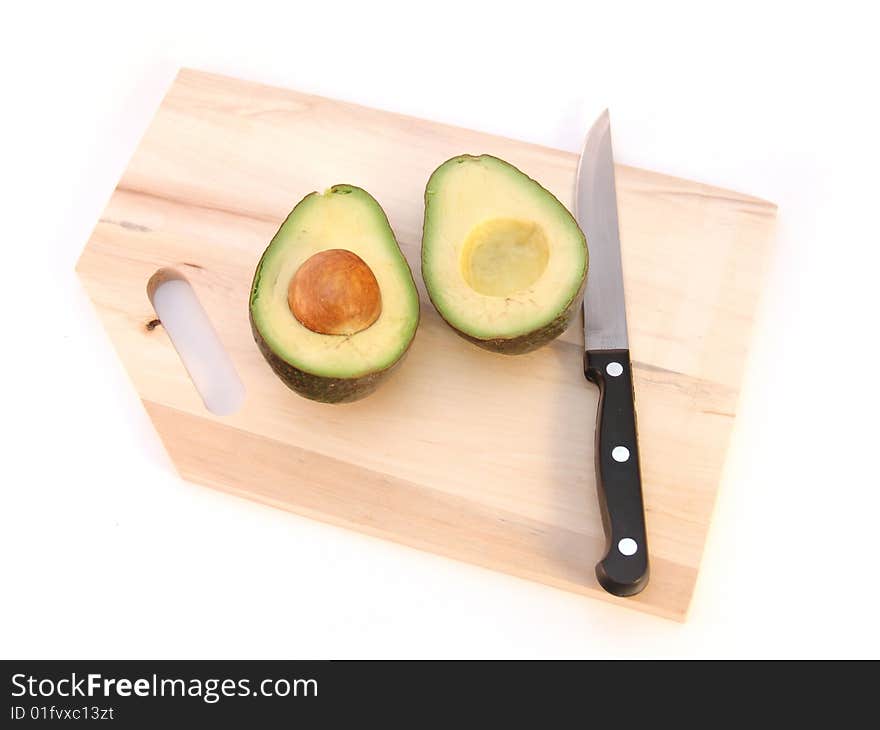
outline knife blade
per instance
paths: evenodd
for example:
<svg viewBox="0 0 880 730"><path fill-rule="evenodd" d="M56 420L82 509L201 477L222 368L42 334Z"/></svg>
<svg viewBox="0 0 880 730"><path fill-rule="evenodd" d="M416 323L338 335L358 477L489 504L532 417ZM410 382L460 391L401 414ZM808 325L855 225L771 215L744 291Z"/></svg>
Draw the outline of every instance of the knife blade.
<svg viewBox="0 0 880 730"><path fill-rule="evenodd" d="M597 580L607 592L620 596L633 596L645 588L649 577L648 549L643 501L631 359L629 351L612 144L609 111L599 116L587 136L578 167L575 199L577 220L587 240L590 256L588 277L584 302L585 376L599 388L595 444L597 493L606 539L605 554L596 567Z"/></svg>

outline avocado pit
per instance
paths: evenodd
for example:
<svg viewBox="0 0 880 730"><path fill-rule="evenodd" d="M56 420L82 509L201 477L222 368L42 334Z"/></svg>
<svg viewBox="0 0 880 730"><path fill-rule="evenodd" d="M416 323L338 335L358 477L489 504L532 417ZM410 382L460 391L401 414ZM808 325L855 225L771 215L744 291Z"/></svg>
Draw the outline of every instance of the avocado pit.
<svg viewBox="0 0 880 730"><path fill-rule="evenodd" d="M328 335L351 335L364 330L374 324L381 314L382 306L381 294L377 280L371 269L359 256L345 249L330 249L314 254L302 264L291 279L288 288L288 305L292 314L303 326L316 333Z"/></svg>

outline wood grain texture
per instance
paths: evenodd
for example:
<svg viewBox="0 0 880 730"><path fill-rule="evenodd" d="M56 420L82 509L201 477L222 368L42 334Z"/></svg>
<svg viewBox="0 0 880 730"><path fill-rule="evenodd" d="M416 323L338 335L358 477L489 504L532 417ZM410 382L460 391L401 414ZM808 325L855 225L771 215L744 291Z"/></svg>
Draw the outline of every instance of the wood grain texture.
<svg viewBox="0 0 880 730"><path fill-rule="evenodd" d="M652 568L651 585L636 598L618 599L600 589L592 571L604 545L593 472L593 437L597 392L582 376L582 330L576 325L545 349L513 359L468 345L444 325L428 302L418 273L424 186L433 168L453 155L489 153L510 161L572 206L576 155L340 102L184 69L170 89L111 198L76 267L171 456L183 477L312 517L466 561L679 620L686 616L724 462L775 216L775 205L740 194L629 167L618 167L618 196ZM295 202L334 183L353 183L371 192L384 208L416 276L422 300L422 322L406 362L376 394L359 403L330 407L299 398L273 376L252 340L246 312L251 276L262 251ZM245 406L233 416L217 417L206 411L163 328L149 325L156 318L145 289L153 273L167 266L190 280L247 388Z"/></svg>

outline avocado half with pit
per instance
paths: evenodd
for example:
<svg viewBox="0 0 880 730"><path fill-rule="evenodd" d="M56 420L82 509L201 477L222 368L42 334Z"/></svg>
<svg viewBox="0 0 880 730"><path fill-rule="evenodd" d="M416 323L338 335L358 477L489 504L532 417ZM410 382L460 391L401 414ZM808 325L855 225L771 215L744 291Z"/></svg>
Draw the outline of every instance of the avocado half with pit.
<svg viewBox="0 0 880 730"><path fill-rule="evenodd" d="M296 205L266 249L256 269L250 296L250 320L253 334L261 352L279 378L297 393L314 400L330 403L355 401L371 393L402 359L414 336L419 320L418 295L410 269L398 245L382 208L368 192L350 185L335 185L323 194L311 193Z"/></svg>
<svg viewBox="0 0 880 730"><path fill-rule="evenodd" d="M485 349L507 354L523 354L550 342L565 330L582 302L588 266L588 252L585 238L573 217L561 202L542 186L509 163L489 155L464 155L447 160L430 176L425 193L425 214L422 247L422 274L431 301L444 320L461 336Z"/></svg>

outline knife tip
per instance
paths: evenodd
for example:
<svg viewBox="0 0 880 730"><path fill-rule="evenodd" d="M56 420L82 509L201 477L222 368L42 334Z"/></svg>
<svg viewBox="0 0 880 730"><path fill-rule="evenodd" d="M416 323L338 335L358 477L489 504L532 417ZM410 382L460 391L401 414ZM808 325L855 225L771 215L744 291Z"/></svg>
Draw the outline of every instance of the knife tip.
<svg viewBox="0 0 880 730"><path fill-rule="evenodd" d="M587 135L584 150L585 152L589 145L590 141L601 138L604 134L606 130L610 128L610 116L609 109L607 108L596 118Z"/></svg>

